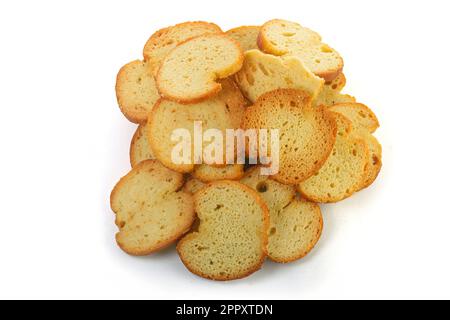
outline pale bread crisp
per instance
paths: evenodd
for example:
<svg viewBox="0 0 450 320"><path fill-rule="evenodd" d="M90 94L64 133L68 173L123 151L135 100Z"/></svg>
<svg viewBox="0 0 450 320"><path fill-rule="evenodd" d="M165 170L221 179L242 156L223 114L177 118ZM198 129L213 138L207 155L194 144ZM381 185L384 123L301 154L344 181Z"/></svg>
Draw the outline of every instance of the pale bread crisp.
<svg viewBox="0 0 450 320"><path fill-rule="evenodd" d="M322 89L317 96L313 101L313 105L316 106L324 105L325 106L332 106L339 103L347 103L356 102L356 100L353 96L346 94L342 94L341 92L346 83L346 79L344 74L340 73L335 79L329 82L326 82Z"/></svg>
<svg viewBox="0 0 450 320"><path fill-rule="evenodd" d="M308 179L299 184L298 190L302 196L311 201L321 203L328 203L340 201L351 196L354 192L358 191L365 178L365 168L368 160L369 154L367 143L363 140L355 137L351 134L352 126L350 120L338 113L333 113L337 123L338 128L338 132L332 152L318 172Z"/></svg>
<svg viewBox="0 0 450 320"><path fill-rule="evenodd" d="M208 279L219 280L229 280L238 279L248 276L258 270L266 259L267 233L269 225L269 215L267 206L255 191L244 185L237 182L227 181L221 181L212 183L199 191L194 195L195 203L195 210L200 221L198 231L192 232L181 239L177 246L177 250L183 263L192 273Z"/></svg>
<svg viewBox="0 0 450 320"><path fill-rule="evenodd" d="M241 182L258 192L269 208L270 218L270 226L268 236L268 257L275 262L286 263L294 261L304 257L313 249L320 237L323 225L320 207L316 204L301 200L296 199L296 194L295 187L282 184L269 178L269 177L260 174L260 167L256 166L247 170Z"/></svg>
<svg viewBox="0 0 450 320"><path fill-rule="evenodd" d="M243 93L251 102L255 102L260 96L267 92L282 88L300 89L306 91L314 99L322 89L324 84L324 80L316 76L306 68L304 64L297 57L279 57L264 53L258 50L251 50L244 53L245 58L243 67L236 75L236 81Z"/></svg>
<svg viewBox="0 0 450 320"><path fill-rule="evenodd" d="M148 66L144 61L136 60L127 64L121 68L117 76L115 89L118 103L121 111L129 121L136 123L145 123L150 112L160 96L157 90L155 81Z"/></svg>
<svg viewBox="0 0 450 320"><path fill-rule="evenodd" d="M336 123L332 114L324 108L312 108L310 96L305 91L290 89L280 89L262 95L254 104L246 109L242 125L244 129L254 128L259 129L263 128L268 130L270 137L272 129L278 129L280 141L279 164L279 172L274 176L275 180L285 184L297 184L307 179L319 170L328 157L333 147L336 137ZM271 157L270 144L267 151Z"/></svg>
<svg viewBox="0 0 450 320"><path fill-rule="evenodd" d="M210 128L215 129L219 129L223 135L224 157L222 161L225 163L226 129L230 129L239 128L240 122L245 111L246 101L234 83L229 78L221 81L224 89L216 97L200 103L188 105L183 105L169 100L161 99L157 104L153 110L148 125L148 134L150 145L155 157L167 167L179 172L186 173L192 172L194 169L193 154L194 156L194 121L202 121L203 132ZM172 152L179 141L172 141L171 136L175 129L185 129L190 132L191 140L191 159L190 163L182 164L177 164L172 161ZM205 141L202 148L206 148L210 143Z"/></svg>
<svg viewBox="0 0 450 320"><path fill-rule="evenodd" d="M119 231L116 235L116 240L121 249L132 255L148 255L165 247L174 242L189 230L195 219L194 205L192 195L182 191L178 191L182 186L184 182L182 174L177 173L166 168L155 160L147 160L139 164L118 182L111 194L111 207L116 216L116 221Z"/></svg>
<svg viewBox="0 0 450 320"><path fill-rule="evenodd" d="M130 162L132 167L134 167L144 160L150 160L155 159L148 140L147 125L139 125L134 135L133 136L130 148Z"/></svg>
<svg viewBox="0 0 450 320"><path fill-rule="evenodd" d="M301 26L300 24L284 20L276 19L267 22L262 26L258 38L258 45L261 50L267 53L279 56L290 55L299 57L308 69L318 76L328 81L330 81L337 77L342 71L343 67L343 60L339 53L323 42L319 34L307 28Z"/></svg>
<svg viewBox="0 0 450 320"><path fill-rule="evenodd" d="M165 56L179 44L191 38L206 34L219 34L223 33L221 29L216 24L202 21L196 21L194 22L186 22L158 30L149 38L144 47L143 54L145 61L147 61L151 69L154 76L156 76L161 63Z"/></svg>
<svg viewBox="0 0 450 320"><path fill-rule="evenodd" d="M234 28L227 31L226 30L226 34L231 38L238 42L244 52L250 50L254 49L258 49L257 42L258 35L260 30L260 26L242 26L240 27Z"/></svg>
<svg viewBox="0 0 450 320"><path fill-rule="evenodd" d="M197 37L186 41L180 44L176 47L165 57L160 66L156 80L158 90L164 98L184 104L200 102L212 97L218 93L223 88L218 80L226 78L232 75L241 69L243 62L243 54L242 50L237 42L225 35L219 35L211 34Z"/></svg>

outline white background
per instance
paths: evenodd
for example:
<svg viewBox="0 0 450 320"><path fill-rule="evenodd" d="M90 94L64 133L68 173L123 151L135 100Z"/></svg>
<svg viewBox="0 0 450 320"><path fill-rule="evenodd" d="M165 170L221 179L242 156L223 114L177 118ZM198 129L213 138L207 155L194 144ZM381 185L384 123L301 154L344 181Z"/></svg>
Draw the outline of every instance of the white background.
<svg viewBox="0 0 450 320"><path fill-rule="evenodd" d="M0 5L0 282L0 298L180 298L291 299L320 298L450 298L450 211L448 201L450 195L449 154L450 104L449 99L450 55L448 1L302 1L178 1L2 1ZM109 193L117 180L129 170L128 148L135 126L124 119L117 106L114 89L116 73L124 63L140 57L145 40L157 29L187 20L206 20L215 22L225 29L241 25L260 24L272 18L282 18L296 21L321 33L324 39L343 55L348 83L345 90L372 108L379 117L381 127L376 134L384 148L384 166L379 178L372 187L338 204L322 206L325 221L323 236L314 251L305 259L287 266L267 262L261 271L244 280L222 283L207 281L190 274L180 262L173 248L149 257L137 258L128 256L117 248L114 241L115 227L113 214L109 208Z"/></svg>

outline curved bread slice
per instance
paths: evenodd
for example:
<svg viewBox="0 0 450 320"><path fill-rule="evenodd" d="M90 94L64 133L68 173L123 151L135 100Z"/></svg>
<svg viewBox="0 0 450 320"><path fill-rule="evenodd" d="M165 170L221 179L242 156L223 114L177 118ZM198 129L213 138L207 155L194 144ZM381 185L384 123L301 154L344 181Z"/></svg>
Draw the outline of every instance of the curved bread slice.
<svg viewBox="0 0 450 320"><path fill-rule="evenodd" d="M137 60L129 63L122 67L117 75L116 84L116 95L119 106L122 112L129 121L136 123L145 123L150 112L160 96L157 90L154 78L147 64L144 62Z"/></svg>
<svg viewBox="0 0 450 320"><path fill-rule="evenodd" d="M223 167L215 167L210 165L202 164L196 166L192 174L193 177L201 181L206 183L214 181L225 180L237 180L241 178L244 174L244 165L239 164L227 165Z"/></svg>
<svg viewBox="0 0 450 320"><path fill-rule="evenodd" d="M154 152L154 156L167 167L179 172L186 173L194 171L194 159L192 159L194 152L194 121L201 121L203 132L209 129L217 129L221 131L223 136L224 158L226 153L225 148L226 129L230 129L239 128L240 122L245 110L246 101L234 83L229 78L222 81L224 89L216 97L200 103L189 105L182 105L178 103L163 99L159 101L152 112L148 125L148 134L151 148ZM172 152L179 141L172 141L171 136L175 129L185 129L190 132L191 140L191 146L189 163L181 164L174 163L172 160ZM205 141L203 145L203 151L210 143Z"/></svg>
<svg viewBox="0 0 450 320"><path fill-rule="evenodd" d="M188 193L179 190L183 184L183 176L166 168L154 159L142 162L118 182L111 194L111 207L116 215L116 224L119 229L116 238L118 245L126 252L133 255L147 255L167 246L175 241L189 230L195 219L195 215L192 196Z"/></svg>
<svg viewBox="0 0 450 320"><path fill-rule="evenodd" d="M311 201L323 203L336 202L344 199L350 196L359 189L365 177L365 169L368 159L368 147L364 140L354 138L351 134L351 122L346 118L340 114L334 113L338 127L338 134L331 154L317 173L305 181L299 184L298 191L306 198Z"/></svg>
<svg viewBox="0 0 450 320"><path fill-rule="evenodd" d="M284 20L277 20L267 21L262 27L258 39L258 44L260 49L264 52L280 56L285 55L290 55L297 56L302 60L306 67L314 73L327 81L330 81L337 77L343 68L343 60L339 54L333 49L327 45L321 42L321 37L315 32L303 27L296 23Z"/></svg>
<svg viewBox="0 0 450 320"><path fill-rule="evenodd" d="M342 94L341 91L345 85L346 79L343 73L340 73L334 80L330 82L326 82L322 89L319 93L317 97L313 101L313 105L316 106L324 105L325 106L330 106L334 105L338 103L345 103L350 102L348 103L356 102L355 98L347 94Z"/></svg>
<svg viewBox="0 0 450 320"><path fill-rule="evenodd" d="M130 162L132 167L134 167L144 160L148 160L155 159L152 151L148 141L147 129L147 125L139 125L132 139L130 150Z"/></svg>
<svg viewBox="0 0 450 320"><path fill-rule="evenodd" d="M183 191L188 192L192 194L196 193L198 191L206 186L207 184L199 180L192 177L189 177L183 187Z"/></svg>
<svg viewBox="0 0 450 320"><path fill-rule="evenodd" d="M177 249L182 261L191 272L202 277L215 280L231 280L246 277L259 269L263 263L266 256L267 234L269 223L268 209L261 198L251 189L240 183L228 181L213 182L213 183L197 192L194 196L195 200L195 210L200 221L199 229L185 236L177 245Z"/></svg>
<svg viewBox="0 0 450 320"><path fill-rule="evenodd" d="M231 38L238 42L244 52L250 50L254 49L258 49L257 42L258 35L260 30L260 26L242 26L240 27L234 28L227 31L226 30L226 34Z"/></svg>
<svg viewBox="0 0 450 320"><path fill-rule="evenodd" d="M275 262L284 263L295 261L307 255L313 248L319 239L322 231L322 216L319 206L313 203L302 201L295 199L296 194L295 187L282 184L269 178L260 174L260 166L249 169L241 180L241 183L245 184L258 192L269 208L270 216L270 226L268 235L269 239L268 246L268 257Z"/></svg>
<svg viewBox="0 0 450 320"><path fill-rule="evenodd" d="M282 183L289 184L297 184L307 179L319 170L328 157L333 147L336 136L336 123L332 114L323 108L313 108L308 94L303 91L291 89L280 89L263 95L254 104L246 109L242 125L244 129L254 128L259 129L278 129L280 141L279 146L279 173L273 178ZM268 148L269 157L272 154L270 148Z"/></svg>
<svg viewBox="0 0 450 320"><path fill-rule="evenodd" d="M370 108L363 104L359 103L340 103L330 107L329 110L339 113L343 115L349 119L352 123L354 130L366 129L371 133L375 132L379 126L379 122L374 112Z"/></svg>
<svg viewBox="0 0 450 320"><path fill-rule="evenodd" d="M144 47L143 54L145 61L147 61L155 77L161 63L161 62L168 53L179 44L191 38L206 34L221 34L222 30L215 24L202 21L197 21L193 22L186 22L158 30L149 38Z"/></svg>
<svg viewBox="0 0 450 320"><path fill-rule="evenodd" d="M310 202L303 200L295 199L286 207L277 213L271 215L271 227L269 233L269 243L268 248L269 256L273 261L281 263L286 263L295 261L304 257L314 248L320 238L323 227L323 221L320 207L315 203Z"/></svg>
<svg viewBox="0 0 450 320"><path fill-rule="evenodd" d="M172 50L163 60L156 79L158 89L161 95L168 99L182 103L193 103L202 101L215 95L222 89L221 84L216 80L225 78L235 73L241 69L243 61L243 53L238 43L225 35L204 35L185 41Z"/></svg>
<svg viewBox="0 0 450 320"><path fill-rule="evenodd" d="M330 107L329 110L342 114L352 122L353 134L357 137L364 140L367 144L369 148L369 159L366 168L366 177L361 187L361 189L368 187L375 181L382 167L382 148L379 142L371 133L375 132L379 125L378 119L372 110L363 104L357 103L342 103Z"/></svg>
<svg viewBox="0 0 450 320"><path fill-rule="evenodd" d="M254 102L264 93L281 88L301 89L309 93L314 99L323 88L324 80L316 76L306 68L302 62L297 57L278 57L264 53L258 50L250 50L245 53L245 58L243 67L236 75L236 80L243 93L250 101Z"/></svg>

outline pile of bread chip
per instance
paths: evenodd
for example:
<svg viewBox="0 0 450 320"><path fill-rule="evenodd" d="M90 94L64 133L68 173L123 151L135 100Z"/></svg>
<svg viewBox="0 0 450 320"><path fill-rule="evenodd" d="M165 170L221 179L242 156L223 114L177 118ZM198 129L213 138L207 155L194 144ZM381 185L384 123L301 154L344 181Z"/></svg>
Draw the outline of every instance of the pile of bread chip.
<svg viewBox="0 0 450 320"><path fill-rule="evenodd" d="M372 184L381 170L381 146L372 134L380 126L374 113L350 95L341 93L346 81L343 71L343 60L338 52L323 42L319 34L296 23L283 20L271 20L260 26L243 26L224 32L216 24L204 22L188 22L162 29L153 34L144 46L143 59L134 61L122 67L117 76L116 91L119 107L127 119L139 125L131 143L130 155L132 170L117 183L111 195L111 205L119 231L116 236L117 244L130 255L148 255L177 241L177 250L182 262L192 272L205 278L216 280L231 280L245 277L259 269L267 257L275 262L286 263L300 259L311 251L321 236L323 223L319 203L333 203L344 199ZM172 163L171 152L176 143L171 138L172 131L182 127L192 132L194 121L202 121L204 130L215 128L221 130L259 128L279 129L280 135L280 171L271 177L260 174L260 165L229 164L220 165Z"/></svg>

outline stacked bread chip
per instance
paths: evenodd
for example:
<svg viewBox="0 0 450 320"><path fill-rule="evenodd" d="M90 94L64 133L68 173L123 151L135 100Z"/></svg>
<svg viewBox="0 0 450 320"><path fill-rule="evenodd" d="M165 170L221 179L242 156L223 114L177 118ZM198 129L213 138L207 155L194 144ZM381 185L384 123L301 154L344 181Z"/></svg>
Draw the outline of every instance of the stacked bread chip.
<svg viewBox="0 0 450 320"><path fill-rule="evenodd" d="M116 236L117 244L130 255L148 255L175 242L180 259L190 271L205 278L216 280L242 279L259 269L267 257L275 262L286 263L301 259L313 249L321 236L323 224L319 203L330 203L340 201L369 186L374 182L381 168L381 146L373 134L379 125L376 115L352 96L341 93L347 81L343 73L343 60L339 53L323 41L319 34L294 22L272 19L261 26L243 26L224 32L215 24L206 22L187 22L162 29L153 34L144 46L143 59L134 61L123 66L117 75L116 92L119 106L126 118L139 125L131 142L130 157L132 169L115 187L111 195L111 205L119 231ZM174 163L170 154L175 145L170 136L179 127L192 133L195 121L202 121L205 129L217 129L224 133L228 129L276 129L280 132L279 172L273 176L261 175L261 165Z"/></svg>

